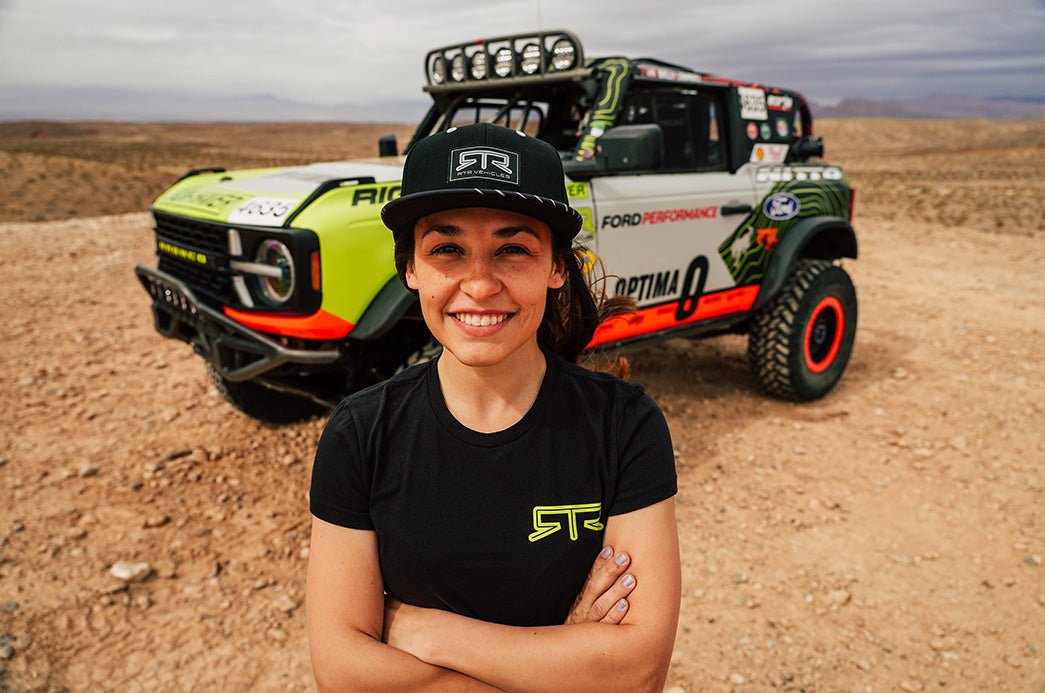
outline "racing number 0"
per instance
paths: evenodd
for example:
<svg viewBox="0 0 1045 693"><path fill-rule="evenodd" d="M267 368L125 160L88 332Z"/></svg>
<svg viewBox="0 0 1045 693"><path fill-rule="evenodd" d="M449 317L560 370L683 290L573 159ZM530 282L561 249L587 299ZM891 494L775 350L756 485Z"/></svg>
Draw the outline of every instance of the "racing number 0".
<svg viewBox="0 0 1045 693"><path fill-rule="evenodd" d="M695 313L706 282L709 266L707 257L702 255L694 258L687 268L675 315L676 321L684 321Z"/></svg>

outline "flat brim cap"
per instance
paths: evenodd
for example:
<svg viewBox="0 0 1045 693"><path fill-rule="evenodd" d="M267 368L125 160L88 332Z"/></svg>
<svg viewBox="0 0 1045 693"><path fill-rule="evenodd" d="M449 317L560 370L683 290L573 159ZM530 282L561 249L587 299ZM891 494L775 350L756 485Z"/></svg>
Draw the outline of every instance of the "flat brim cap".
<svg viewBox="0 0 1045 693"><path fill-rule="evenodd" d="M565 179L559 154L551 145L518 131L486 123L452 128L417 141L407 155L400 197L386 204L381 213L383 222L393 233L397 241L404 232L412 233L417 220L427 215L452 209L475 207L500 209L527 215L546 223L558 239L568 241L576 235L582 223L581 215L569 205L565 187Z"/></svg>

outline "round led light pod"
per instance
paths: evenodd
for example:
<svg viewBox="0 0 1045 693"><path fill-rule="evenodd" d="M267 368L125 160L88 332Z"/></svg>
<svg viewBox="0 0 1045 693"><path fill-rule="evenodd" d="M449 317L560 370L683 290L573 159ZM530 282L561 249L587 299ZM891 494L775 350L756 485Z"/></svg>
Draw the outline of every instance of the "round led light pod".
<svg viewBox="0 0 1045 693"><path fill-rule="evenodd" d="M488 74L489 64L489 57L485 50L480 50L472 55L470 62L470 73L472 78L476 80L481 80L486 78Z"/></svg>
<svg viewBox="0 0 1045 693"><path fill-rule="evenodd" d="M447 66L445 58L441 56L437 56L432 62L431 69L431 79L434 84L441 84L445 82L447 77Z"/></svg>
<svg viewBox="0 0 1045 693"><path fill-rule="evenodd" d="M514 52L509 48L505 47L498 50L494 57L494 65L493 69L494 73L497 77L504 78L511 76L514 67L515 57Z"/></svg>
<svg viewBox="0 0 1045 693"><path fill-rule="evenodd" d="M537 73L540 68L542 49L537 43L529 43L522 49L521 56L520 67L522 72L527 75L533 75Z"/></svg>
<svg viewBox="0 0 1045 693"><path fill-rule="evenodd" d="M557 71L565 71L574 67L576 62L577 54L576 48L573 42L566 38L562 38L554 42L551 51L551 63L553 68Z"/></svg>
<svg viewBox="0 0 1045 693"><path fill-rule="evenodd" d="M464 55L458 52L451 60L450 69L450 77L453 81L458 82L464 81L466 72L466 63Z"/></svg>

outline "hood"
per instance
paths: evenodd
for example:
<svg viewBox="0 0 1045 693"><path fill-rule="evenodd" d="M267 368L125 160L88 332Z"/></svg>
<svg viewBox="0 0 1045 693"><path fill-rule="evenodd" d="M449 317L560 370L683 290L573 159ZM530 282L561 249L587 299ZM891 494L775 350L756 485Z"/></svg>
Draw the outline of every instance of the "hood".
<svg viewBox="0 0 1045 693"><path fill-rule="evenodd" d="M397 157L346 162L326 162L297 167L208 173L183 179L162 194L153 205L154 209L209 220L260 226L283 226L288 217L320 194L334 188L399 182L402 176L403 158Z"/></svg>

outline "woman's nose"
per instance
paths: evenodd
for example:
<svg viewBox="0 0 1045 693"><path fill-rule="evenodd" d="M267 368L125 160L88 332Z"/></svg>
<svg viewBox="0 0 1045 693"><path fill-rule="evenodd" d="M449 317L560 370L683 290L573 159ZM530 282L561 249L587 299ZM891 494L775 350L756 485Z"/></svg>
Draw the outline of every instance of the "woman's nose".
<svg viewBox="0 0 1045 693"><path fill-rule="evenodd" d="M462 289L470 296L474 298L481 298L494 295L501 290L501 282L497 277L493 263L484 258L475 258L469 263L468 272L462 284Z"/></svg>

